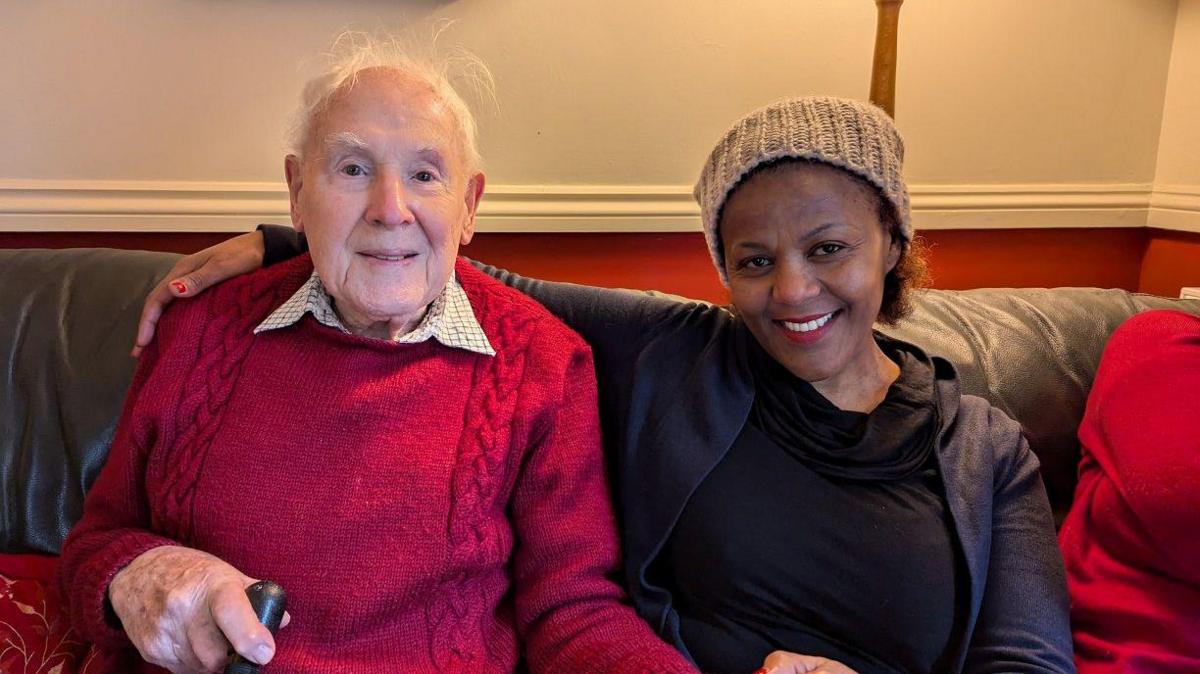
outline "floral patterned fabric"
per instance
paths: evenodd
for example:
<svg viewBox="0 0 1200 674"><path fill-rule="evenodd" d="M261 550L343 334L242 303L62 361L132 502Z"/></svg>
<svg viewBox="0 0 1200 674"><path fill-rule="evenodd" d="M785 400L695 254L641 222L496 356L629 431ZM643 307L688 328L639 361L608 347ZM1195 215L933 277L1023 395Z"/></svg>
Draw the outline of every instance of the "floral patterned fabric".
<svg viewBox="0 0 1200 674"><path fill-rule="evenodd" d="M0 674L84 674L99 667L100 654L91 652L87 645L76 638L62 609L57 595L50 586L58 558L33 555L0 555Z"/></svg>

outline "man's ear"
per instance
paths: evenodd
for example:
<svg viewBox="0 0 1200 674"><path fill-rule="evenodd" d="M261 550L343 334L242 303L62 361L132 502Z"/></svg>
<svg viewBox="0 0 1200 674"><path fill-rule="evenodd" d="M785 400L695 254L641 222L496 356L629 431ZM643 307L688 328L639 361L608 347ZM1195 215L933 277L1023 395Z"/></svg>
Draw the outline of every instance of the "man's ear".
<svg viewBox="0 0 1200 674"><path fill-rule="evenodd" d="M304 232L304 226L299 207L299 198L303 183L303 172L302 162L299 157L293 154L288 154L285 159L285 176L289 191L290 207L290 214L293 226L298 232Z"/></svg>
<svg viewBox="0 0 1200 674"><path fill-rule="evenodd" d="M467 245L472 240L475 230L476 216L478 207L484 192L486 181L485 175L481 172L477 172L470 178L466 187L464 198L467 212L466 219L460 238L460 245Z"/></svg>

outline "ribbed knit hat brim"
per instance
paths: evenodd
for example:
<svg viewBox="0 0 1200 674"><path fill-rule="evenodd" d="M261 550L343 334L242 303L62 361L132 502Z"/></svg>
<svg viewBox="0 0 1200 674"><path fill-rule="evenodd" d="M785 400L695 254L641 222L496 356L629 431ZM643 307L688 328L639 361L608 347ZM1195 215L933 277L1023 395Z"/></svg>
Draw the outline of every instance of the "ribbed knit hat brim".
<svg viewBox="0 0 1200 674"><path fill-rule="evenodd" d="M783 158L807 159L833 165L858 175L877 187L894 208L901 235L907 241L913 238L909 197L902 175L904 143L891 118L881 109L866 102L830 97L803 97L782 100L753 111L732 125L709 155L693 193L700 206L705 237L722 282L729 285L717 227L721 210L729 195L746 175L762 164Z"/></svg>

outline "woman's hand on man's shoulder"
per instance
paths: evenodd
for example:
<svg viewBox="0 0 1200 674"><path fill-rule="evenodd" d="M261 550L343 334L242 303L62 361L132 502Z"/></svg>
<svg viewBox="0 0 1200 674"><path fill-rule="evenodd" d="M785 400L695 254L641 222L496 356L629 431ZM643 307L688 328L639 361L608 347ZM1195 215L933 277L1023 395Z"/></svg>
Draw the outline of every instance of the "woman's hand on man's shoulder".
<svg viewBox="0 0 1200 674"><path fill-rule="evenodd" d="M261 232L255 231L237 236L180 259L152 290L145 300L138 326L135 344L132 351L132 356L137 357L153 338L157 324L165 309L175 298L192 297L212 286L236 276L254 271L262 267L265 253L264 240Z"/></svg>

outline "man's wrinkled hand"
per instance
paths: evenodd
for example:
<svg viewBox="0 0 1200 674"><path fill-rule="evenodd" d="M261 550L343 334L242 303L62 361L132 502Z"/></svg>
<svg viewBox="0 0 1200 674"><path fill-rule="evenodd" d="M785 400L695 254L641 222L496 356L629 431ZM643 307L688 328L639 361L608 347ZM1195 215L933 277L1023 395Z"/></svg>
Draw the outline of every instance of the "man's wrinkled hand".
<svg viewBox="0 0 1200 674"><path fill-rule="evenodd" d="M275 644L272 635L257 619L244 590L256 581L213 555L194 549L176 546L161 546L141 554L115 576L109 587L109 599L128 637L146 661L179 674L218 672L228 661L230 646L246 659L263 665L274 656ZM290 618L285 614L283 625Z"/></svg>
<svg viewBox="0 0 1200 674"><path fill-rule="evenodd" d="M255 231L237 236L193 254L181 258L147 296L140 317L132 356L137 357L153 338L157 323L166 307L177 297L192 297L212 286L230 278L259 269L263 264L265 250L262 232Z"/></svg>

